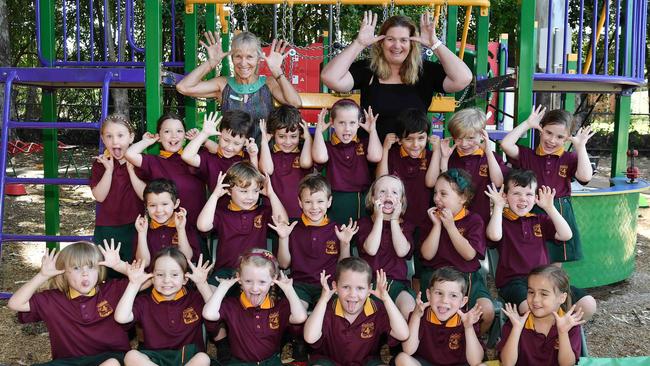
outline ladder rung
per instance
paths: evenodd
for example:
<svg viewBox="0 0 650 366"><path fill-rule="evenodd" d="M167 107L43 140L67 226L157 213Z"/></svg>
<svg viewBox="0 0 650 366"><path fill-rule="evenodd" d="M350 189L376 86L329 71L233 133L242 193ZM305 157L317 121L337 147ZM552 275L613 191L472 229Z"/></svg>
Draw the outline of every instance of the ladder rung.
<svg viewBox="0 0 650 366"><path fill-rule="evenodd" d="M93 236L67 236L45 235L31 235L9 234L2 234L0 238L3 242L14 241L41 242L42 241L64 242L87 241L92 241Z"/></svg>
<svg viewBox="0 0 650 366"><path fill-rule="evenodd" d="M24 184L37 184L60 185L89 185L89 179L85 178L32 178L10 177L6 177L5 180L6 183Z"/></svg>
<svg viewBox="0 0 650 366"><path fill-rule="evenodd" d="M89 123L85 122L27 122L9 121L8 127L15 129L76 129L95 130L100 128L100 124L97 122L93 122Z"/></svg>

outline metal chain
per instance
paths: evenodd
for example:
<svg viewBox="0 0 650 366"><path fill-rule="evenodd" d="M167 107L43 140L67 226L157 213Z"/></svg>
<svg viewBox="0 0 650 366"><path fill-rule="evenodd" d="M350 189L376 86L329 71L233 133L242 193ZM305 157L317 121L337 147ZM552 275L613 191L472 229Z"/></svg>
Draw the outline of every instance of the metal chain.
<svg viewBox="0 0 650 366"><path fill-rule="evenodd" d="M395 5L394 0L391 0L390 5L390 9L389 13L391 17L395 15Z"/></svg>
<svg viewBox="0 0 650 366"><path fill-rule="evenodd" d="M293 45L294 43L294 39L293 41L294 36L294 32L293 15L293 5L290 4L289 7L288 15L289 27L289 43Z"/></svg>
<svg viewBox="0 0 650 366"><path fill-rule="evenodd" d="M334 40L339 43L340 47L342 35L340 31L340 26L341 6L341 2L340 0L336 2L335 10L335 14L333 14L333 18L335 27L335 33Z"/></svg>
<svg viewBox="0 0 650 366"><path fill-rule="evenodd" d="M385 22L387 20L388 16L388 4L384 4L383 7L382 22Z"/></svg>
<svg viewBox="0 0 650 366"><path fill-rule="evenodd" d="M247 9L249 5L247 4L243 4L242 8L243 14L243 29L244 31L248 31L248 18Z"/></svg>
<svg viewBox="0 0 650 366"><path fill-rule="evenodd" d="M235 28L235 15L234 17L235 11L235 5L233 0L230 0L229 3L230 12L229 21L229 28L230 26L229 32L234 32Z"/></svg>
<svg viewBox="0 0 650 366"><path fill-rule="evenodd" d="M282 3L282 39L285 40L287 39L286 34L286 28L287 8L287 3L286 1Z"/></svg>

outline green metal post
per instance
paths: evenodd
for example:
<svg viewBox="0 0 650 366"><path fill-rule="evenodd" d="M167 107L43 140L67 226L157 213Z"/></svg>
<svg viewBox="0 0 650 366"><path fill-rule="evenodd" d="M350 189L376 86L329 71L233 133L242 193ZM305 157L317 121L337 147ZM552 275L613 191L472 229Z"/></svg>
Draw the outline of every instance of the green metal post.
<svg viewBox="0 0 650 366"><path fill-rule="evenodd" d="M40 2L40 11L41 15L40 34L42 54L47 63L52 63L55 59L55 37L54 33L55 27L54 6L55 0L44 0ZM46 235L59 235L60 225L59 190L58 185L44 185L45 225L45 231ZM58 142L56 129L44 129L42 133L43 145L44 149L43 154L44 178L58 178ZM57 121L56 96L55 90L43 88L42 95L42 121ZM58 242L47 242L48 249L58 249Z"/></svg>
<svg viewBox="0 0 650 366"><path fill-rule="evenodd" d="M612 158L611 173L611 177L625 176L627 164L627 154L630 123L631 103L631 95L617 95L616 99L614 135L614 146Z"/></svg>
<svg viewBox="0 0 650 366"><path fill-rule="evenodd" d="M325 67L326 64L327 66L329 55L329 49L328 47L323 47L323 62L322 66ZM322 44L325 46L325 45L329 45L329 42L330 36L328 31L323 31ZM325 93L329 92L329 88L326 87L321 81L321 93Z"/></svg>
<svg viewBox="0 0 650 366"><path fill-rule="evenodd" d="M619 60L624 61L619 63L619 67L623 69L621 71L623 76L631 75L632 69L632 48L631 44L633 29L632 25L633 17L633 0L624 0L621 5L621 39L625 40L625 44L621 45L619 53ZM626 48L628 52L625 52Z"/></svg>
<svg viewBox="0 0 650 366"><path fill-rule="evenodd" d="M145 76L146 108L147 131L155 133L157 119L162 115L163 109L163 92L161 84L162 42L162 32L161 28L162 20L162 2L158 0L145 0L145 42L146 46L145 53ZM158 147L154 147L148 151L152 153L157 151Z"/></svg>
<svg viewBox="0 0 650 366"><path fill-rule="evenodd" d="M527 119L532 111L533 95L533 78L535 63L535 5L535 0L523 0L519 3L518 36L518 56L517 65L518 69L517 86L515 94L515 123L518 124ZM525 146L530 146L531 142L531 132L529 131L526 136L518 141Z"/></svg>
<svg viewBox="0 0 650 366"><path fill-rule="evenodd" d="M456 54L459 54L456 46L457 40L458 9L458 6L448 6L447 13L447 31L445 39L445 43L448 48L449 49ZM444 113L444 131L443 131L445 138L450 136L448 129L448 122L454 114L452 113ZM456 98L460 98L460 95L457 95Z"/></svg>
<svg viewBox="0 0 650 366"><path fill-rule="evenodd" d="M564 107L563 109L572 113L576 112L575 111L575 93L563 93L562 98ZM576 74L577 70L577 54L567 54L567 73L572 74Z"/></svg>
<svg viewBox="0 0 650 366"><path fill-rule="evenodd" d="M184 17L184 72L187 74L194 70L197 66L197 59L198 41L196 5L192 4L190 5L193 9L192 13L185 10ZM197 123L198 114L197 105L197 100L194 98L185 96L184 100L185 110L185 119L186 127L189 129L196 127Z"/></svg>
<svg viewBox="0 0 650 366"><path fill-rule="evenodd" d="M206 31L213 32L216 30L216 19L217 15L216 10L216 4L206 4ZM206 113L213 112L217 109L215 100L208 100L206 104ZM206 75L207 79L211 79L216 76L214 71L212 71ZM224 64L229 64L226 57L222 62L222 71L224 66ZM223 46L223 33L222 35L222 48ZM228 26L224 27L223 25L221 26L225 28Z"/></svg>
<svg viewBox="0 0 650 366"><path fill-rule="evenodd" d="M487 78L488 74L488 54L489 32L489 8L479 8L477 12L478 13L477 28L477 35L476 58L475 67L476 65L475 74L477 79ZM478 98L476 101L475 106L481 110L485 111L487 107L487 98Z"/></svg>

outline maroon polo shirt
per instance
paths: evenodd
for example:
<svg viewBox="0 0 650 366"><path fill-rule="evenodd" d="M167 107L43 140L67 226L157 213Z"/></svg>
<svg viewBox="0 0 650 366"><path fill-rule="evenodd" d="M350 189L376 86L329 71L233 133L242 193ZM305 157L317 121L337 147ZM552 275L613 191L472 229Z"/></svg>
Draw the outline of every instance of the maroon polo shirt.
<svg viewBox="0 0 650 366"><path fill-rule="evenodd" d="M200 293L195 290L189 290L184 287L177 295L177 299L165 301L155 290L137 296L134 302L133 308L134 322L139 323L143 329L144 341L142 348L149 350L179 349L186 345L195 344L201 352L205 349L202 331L203 320L202 313L204 301Z"/></svg>
<svg viewBox="0 0 650 366"><path fill-rule="evenodd" d="M388 173L398 176L404 184L406 190L407 208L404 219L418 227L425 228L429 221L427 211L432 202L432 190L425 185L425 176L431 160L432 152L426 150L422 152L419 158L412 158L399 146L395 145L389 150L388 157Z"/></svg>
<svg viewBox="0 0 650 366"><path fill-rule="evenodd" d="M332 190L346 192L362 192L368 189L372 181L369 171L367 157L368 139L356 137L352 142L345 144L339 141L337 137L333 133L331 141L326 142L326 146L329 159L326 165L326 177L331 184Z"/></svg>
<svg viewBox="0 0 650 366"><path fill-rule="evenodd" d="M365 365L367 361L373 358L380 358L380 338L391 331L388 315L382 303L368 298L363 309L352 324L344 318L344 310L336 298L329 301L324 317L321 338L312 345L313 350L310 356L310 360L327 359L334 361L336 365L355 366Z"/></svg>
<svg viewBox="0 0 650 366"><path fill-rule="evenodd" d="M272 148L272 153L271 155L274 167L274 170L271 176L271 181L273 188L286 210L289 218L300 218L302 211L299 205L299 197L298 186L301 179L311 171L308 169L302 169L300 166L300 151L285 153L278 149Z"/></svg>
<svg viewBox="0 0 650 366"><path fill-rule="evenodd" d="M58 290L48 290L34 294L29 301L30 312L18 312L18 322L25 323L44 321L48 329L53 359L89 356L111 351L124 352L130 350L129 339L125 328L114 320L114 311L128 284L128 279L106 281L98 285L94 296L80 296L70 300L67 295Z"/></svg>
<svg viewBox="0 0 650 366"><path fill-rule="evenodd" d="M150 225L147 231L147 244L151 258L153 258L161 249L169 247L178 247L178 233L176 227L171 227L166 225L162 225L155 228ZM192 261L196 262L201 252L198 233L194 227L188 224L187 223L185 228L187 237L192 250ZM138 239L137 232L133 241L136 244L133 248L134 257L137 249ZM151 262L149 269L154 265Z"/></svg>
<svg viewBox="0 0 650 366"><path fill-rule="evenodd" d="M526 322L521 334L518 345L518 357L516 365L521 366L535 365L536 366L551 366L558 365L559 341L557 327L553 325L546 336L536 331L534 327L534 317L531 313ZM579 325L569 329L569 336L571 347L574 353L576 361L580 360L581 348L581 326ZM501 339L496 349L501 352L512 330L512 325L509 320L503 325ZM560 309L559 313L563 314Z"/></svg>
<svg viewBox="0 0 650 366"><path fill-rule="evenodd" d="M566 197L571 195L571 180L575 175L577 168L577 154L574 152L566 152L562 150L558 153L543 155L539 148L535 151L526 147L519 146L519 156L518 160L512 159L511 164L516 168L531 170L535 173L537 180L537 187L544 185L556 189L556 198Z"/></svg>
<svg viewBox="0 0 650 366"><path fill-rule="evenodd" d="M386 220L383 221L380 243L379 249L375 255L368 254L364 249L364 244L373 227L373 222L370 217L364 217L359 220L359 231L357 235L358 241L359 256L368 262L374 273L382 268L386 274L388 279L403 281L408 280L407 273L407 266L406 261L410 256L413 250L413 234L415 229L414 225L406 221L399 223L403 233L411 246L407 255L403 257L399 257L394 248L392 240L392 231L390 221Z"/></svg>
<svg viewBox="0 0 650 366"><path fill-rule="evenodd" d="M414 355L421 358L434 365L462 365L467 364L466 352L465 333L464 326L458 313L446 321L440 321L430 307L427 307L422 317L418 331L419 345ZM479 329L479 324L475 323L474 329L478 335Z"/></svg>
<svg viewBox="0 0 650 366"><path fill-rule="evenodd" d="M187 211L187 221L191 226L196 226L197 219L199 214L206 202L205 186L198 174L198 169L187 165L181 158L180 154L174 153L170 157L166 158L156 155L143 154L141 169L144 175L144 179L148 181L155 179L162 178L173 180L177 187L178 194L181 204Z"/></svg>
<svg viewBox="0 0 650 366"><path fill-rule="evenodd" d="M320 285L320 274L324 269L327 275L334 277L336 271L336 267L340 254L340 242L335 232L336 223L325 218L328 222L322 226L306 225L303 220L299 220L298 223L294 228L289 238L289 250L291 257L291 276L295 282L305 283L315 285Z"/></svg>
<svg viewBox="0 0 650 366"><path fill-rule="evenodd" d="M529 214L523 217L519 217L506 207L503 214L502 231L502 239L497 242L490 242L490 245L496 247L499 253L499 259L496 272L495 284L497 288L503 287L511 280L517 277L526 277L532 269L541 265L550 264L545 242L547 240L554 240L556 229L550 218L546 215Z"/></svg>
<svg viewBox="0 0 650 366"><path fill-rule="evenodd" d="M198 175L207 186L210 193L213 192L217 184L219 173L223 171L224 175L228 169L235 163L246 160L244 157L244 153L237 154L229 158L224 157L220 152L214 154L209 152L207 149L201 148L198 154L200 157L200 165L198 169Z"/></svg>
<svg viewBox="0 0 650 366"><path fill-rule="evenodd" d="M455 249L447 231L443 226L441 230L438 251L432 260L428 260L422 259L423 266L435 269L447 266L451 266L464 273L471 273L477 271L480 267L480 260L485 257L486 246L485 227L483 221L479 215L468 210L464 209L459 212L455 218L455 224L461 234L477 252L476 256L467 262Z"/></svg>
<svg viewBox="0 0 650 366"><path fill-rule="evenodd" d="M121 164L114 160L115 164L113 170L111 181L111 186L108 194L103 202L97 202L96 226L117 226L131 224L135 222L138 215L144 213L144 204L140 199L132 186L127 168L127 163ZM90 188L95 188L102 178L105 172L105 167L96 160L91 167Z"/></svg>
<svg viewBox="0 0 650 366"><path fill-rule="evenodd" d="M460 155L458 150L454 150L449 159L448 168L462 169L471 175L473 188L475 193L469 208L469 210L480 215L485 223L489 222L490 216L490 198L484 193L487 189L487 186L492 183L489 175L489 171L487 157L482 149L478 149L474 154L468 155ZM495 157L503 175L507 175L508 169L499 155L495 154Z"/></svg>
<svg viewBox="0 0 650 366"><path fill-rule="evenodd" d="M268 297L257 307L252 306L243 293L238 297L229 297L224 299L219 311L220 317L228 326L228 339L233 357L246 362L259 362L269 358L275 354L281 352L282 346L281 342L283 335L289 326L289 319L291 312L289 302L285 299L273 300Z"/></svg>
<svg viewBox="0 0 650 366"><path fill-rule="evenodd" d="M271 222L272 211L270 206L264 203L251 210L235 210L228 207L224 208L217 207L213 223L213 228L218 234L218 241L215 265L215 270L226 268L234 269L238 267L240 255L249 249L254 248L267 249L266 237L268 228L267 224Z"/></svg>

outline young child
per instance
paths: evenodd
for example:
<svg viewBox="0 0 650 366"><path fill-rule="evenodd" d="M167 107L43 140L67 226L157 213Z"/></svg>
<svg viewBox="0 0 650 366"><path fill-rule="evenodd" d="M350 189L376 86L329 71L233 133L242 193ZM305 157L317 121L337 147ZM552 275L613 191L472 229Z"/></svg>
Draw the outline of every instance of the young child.
<svg viewBox="0 0 650 366"><path fill-rule="evenodd" d="M367 261L373 272L383 269L389 282L389 294L406 320L415 307L415 293L410 286L406 260L412 254L414 225L403 218L407 203L404 185L398 177L390 175L380 176L371 186L366 199L366 206L371 214L371 218L365 217L360 220L358 240L359 246L359 256Z"/></svg>
<svg viewBox="0 0 650 366"><path fill-rule="evenodd" d="M484 353L483 348L477 337L478 323L482 314L480 305L476 305L466 313L461 310L468 300L466 295L467 283L464 274L450 267L443 267L434 271L431 280L426 290L429 302L423 304L418 295L417 305L409 320L409 338L401 344L404 351L397 356L395 364L399 366L442 365L453 365L468 364L472 366L481 364Z"/></svg>
<svg viewBox="0 0 650 366"><path fill-rule="evenodd" d="M115 310L115 320L121 324L138 323L142 328L144 341L138 350L132 350L127 353L124 360L126 365L210 365L210 359L204 352L204 343L202 329L202 312L204 304L210 297L213 291L207 283L207 275L212 268L207 261L203 264L201 255L195 267L177 248L169 247L158 252L153 259L153 273L144 272L144 263L137 259L128 269L129 283ZM150 293L145 293L138 296L138 289L151 278L154 286ZM185 287L189 278L196 284L196 290ZM193 271L188 273L188 267Z"/></svg>
<svg viewBox="0 0 650 366"><path fill-rule="evenodd" d="M486 116L484 112L476 108L468 108L456 112L450 120L448 127L454 142L450 148L448 139L443 140L441 146L442 155L440 164L442 173L452 168L462 169L469 173L472 179L473 192L483 192L490 183L494 183L498 188L503 184L504 174L507 173L507 168L499 155L495 155L488 145L489 137L486 129ZM478 193L469 204L468 209L477 214L487 223L490 217L490 202L487 196Z"/></svg>
<svg viewBox="0 0 650 366"><path fill-rule="evenodd" d="M307 124L303 121L299 110L292 106L282 105L271 112L267 124L263 119L260 123L262 138L260 157L260 171L271 176L271 182L276 189L276 193L284 205L289 217L297 220L301 215L301 209L297 200L299 183L302 178L309 173L313 165L311 153L312 145L312 139ZM303 143L300 147L300 139L302 133ZM273 142L272 148L269 146L272 138Z"/></svg>
<svg viewBox="0 0 650 366"><path fill-rule="evenodd" d="M516 304L520 313L524 314L528 311L526 278L532 269L550 263L545 243L546 240L566 241L570 239L572 234L571 228L553 204L555 190L545 186L541 187L536 197L537 181L533 171L512 170L506 177L503 188L498 192L494 186L488 187L487 193L493 204L492 216L485 233L491 245L499 251L499 259L496 271L495 284L499 291L499 295L508 303ZM576 305L582 310L587 321L597 309L594 298L578 288L571 288ZM532 214L531 211L535 205L545 210L546 214Z"/></svg>
<svg viewBox="0 0 650 366"><path fill-rule="evenodd" d="M348 257L337 263L336 278L331 289L327 281L329 276L321 272L322 295L305 324L304 338L314 349L310 357L310 365L329 365L334 364L346 365L380 364L380 339L387 334L395 341L405 341L409 334L407 323L389 296L386 275L381 269L376 276L376 290L371 290L372 271L367 262L357 257ZM371 294L377 297L380 301L370 298ZM339 297L331 299L335 292Z"/></svg>
<svg viewBox="0 0 650 366"><path fill-rule="evenodd" d="M503 326L501 341L496 348L500 351L501 364L505 366L524 365L539 365L543 366L564 365L573 365L578 362L581 352L581 324L585 323L582 310L575 305L571 306L571 299L568 275L560 268L550 265L534 268L528 276L527 285L527 300L529 310L522 315L518 313L516 304L506 304L504 311L510 321Z"/></svg>
<svg viewBox="0 0 650 366"><path fill-rule="evenodd" d="M250 162L239 162L231 166L225 174L220 173L214 190L200 214L197 223L198 229L203 232L207 232L213 229L217 230L218 244L216 252L215 275L220 278L229 278L233 276L238 265L239 255L251 248L266 248L267 225L273 216L278 222L288 222L287 214L282 204L274 192L268 176L265 178ZM224 209L217 202L227 193L230 197L230 201ZM270 206L265 200L260 201L260 193L264 194L270 202Z"/></svg>
<svg viewBox="0 0 650 366"><path fill-rule="evenodd" d="M206 114L201 132L196 135L184 149L181 156L182 160L189 165L198 169L200 178L207 184L209 191L213 191L216 186L219 173L225 172L234 164L245 159L243 149L247 150L250 162L256 167L258 163L258 149L253 138L249 138L252 124L252 119L248 113L240 110L231 110L223 113L222 117L218 119L215 113ZM207 149L199 149L212 136L219 136L215 154Z"/></svg>
<svg viewBox="0 0 650 366"><path fill-rule="evenodd" d="M326 177L332 186L333 194L331 217L335 222L342 225L348 223L350 218L354 220L366 215L363 205L367 190L371 183L371 178L368 163L378 163L382 156L382 147L377 134L376 125L377 115L373 115L372 110L364 111L365 117L365 122L361 122L360 108L352 99L342 99L334 103L330 111L330 122L324 122L327 112L324 108L319 115L312 148L312 156L315 164L326 164ZM323 132L327 131L331 124L334 129L330 141L324 142ZM358 138L357 133L359 126L368 132L368 138Z"/></svg>
<svg viewBox="0 0 650 366"><path fill-rule="evenodd" d="M304 177L300 182L298 187L299 195L299 204L302 211L301 219L289 225L285 223L277 223L269 226L277 231L280 236L278 258L281 268L290 268L296 291L305 309L309 308L314 306L320 295L321 290L319 273L324 270L327 275L334 275L338 261L350 256L350 242L358 230L357 223L350 220L349 225L343 225L339 228L335 223L330 221L327 215L327 211L332 201L330 185L324 177L316 172Z"/></svg>
<svg viewBox="0 0 650 366"><path fill-rule="evenodd" d="M292 285L292 279L288 279L280 270L277 261L271 252L263 249L253 248L242 254L235 278L221 278L219 286L203 310L203 316L209 320L223 320L229 328L228 339L233 358L230 363L235 364L282 365L280 358L282 337L291 324L301 324L307 319L307 315ZM235 283L240 283L242 291L239 297L224 297ZM274 284L281 289L286 297L279 299L271 290Z"/></svg>
<svg viewBox="0 0 650 366"><path fill-rule="evenodd" d="M43 257L40 271L29 281L20 287L9 300L7 305L12 310L18 312L18 319L20 323L44 321L48 329L53 360L67 364L84 365L119 365L130 348L127 330L114 321L112 314L129 282L125 279L105 281L107 267L126 275L127 264L121 261L119 255L120 244L116 248L113 241L109 246L105 241L103 247L87 242L77 242L67 246L59 252L46 253ZM48 282L51 289L37 292L39 288Z"/></svg>
<svg viewBox="0 0 650 366"><path fill-rule="evenodd" d="M432 223L431 229L421 248L423 263L421 283L429 284L433 270L447 266L451 266L465 274L468 285L469 308L473 308L476 304L480 305L483 311L480 330L482 335L488 331L494 318L494 307L483 276L479 271L481 266L479 260L484 258L486 249L485 228L483 221L478 214L469 211L467 207L471 201L474 194L470 175L462 169L450 169L439 176L435 185L434 200L436 207L429 209L429 216Z"/></svg>
<svg viewBox="0 0 650 366"><path fill-rule="evenodd" d="M134 144L127 150L126 157L128 162L141 169L145 181L161 178L169 179L174 181L178 190L178 197L187 211L188 221L193 226L205 202L205 186L198 174L198 170L186 164L181 158L182 149L185 138L185 127L180 117L172 113L167 113L159 118L157 124L157 131L155 135L148 132L144 134L142 140ZM157 142L162 146L159 155L143 154L144 150Z"/></svg>
<svg viewBox="0 0 650 366"><path fill-rule="evenodd" d="M145 268L150 269L151 258L164 248L169 247L177 247L187 258L198 259L201 253L198 234L193 226L187 224L186 210L180 206L180 201L177 194L176 186L173 181L165 179L156 179L149 182L144 191L145 205L149 220L145 217L139 215L135 224L137 232L135 258L143 261Z"/></svg>
<svg viewBox="0 0 650 366"><path fill-rule="evenodd" d="M129 120L124 115L114 114L106 117L102 124L100 132L105 149L102 155L95 157L91 170L90 186L93 196L98 203L93 239L96 244L112 239L122 244L121 248L120 257L131 262L133 255L133 248L132 241L136 234L134 224L137 218L142 212L143 204L141 198L145 183L137 177L133 166L125 160L125 155L134 138L134 130Z"/></svg>
<svg viewBox="0 0 650 366"><path fill-rule="evenodd" d="M571 203L571 181L574 177L583 184L590 181L593 173L586 148L586 144L595 132L591 131L589 127L579 129L575 136L571 136L573 124L573 117L569 112L562 110L555 110L545 113L545 108L539 105L526 121L520 124L504 137L500 145L515 168L532 170L536 175L539 185L550 187L556 191L554 205L562 215L568 223L573 235L571 239L561 241L561 245L551 242L546 243L550 258L552 263L574 261L582 259L581 243ZM540 131L540 141L538 147L534 150L516 144L517 140L530 129L536 129ZM564 145L568 140L573 144L575 151L571 152L564 152Z"/></svg>

